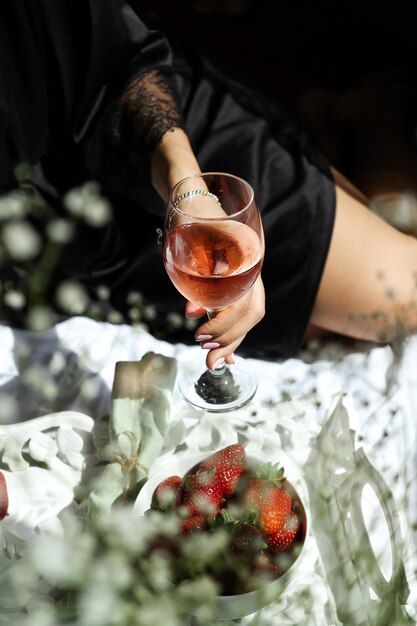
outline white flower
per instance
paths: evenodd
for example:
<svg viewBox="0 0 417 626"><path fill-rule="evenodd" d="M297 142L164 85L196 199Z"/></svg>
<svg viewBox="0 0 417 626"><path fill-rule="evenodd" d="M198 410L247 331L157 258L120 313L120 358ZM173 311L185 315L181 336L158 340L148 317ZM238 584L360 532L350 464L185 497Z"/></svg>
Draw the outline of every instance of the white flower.
<svg viewBox="0 0 417 626"><path fill-rule="evenodd" d="M155 319L157 315L156 309L153 305L148 305L144 307L143 311L143 315L145 319L149 321Z"/></svg>
<svg viewBox="0 0 417 626"><path fill-rule="evenodd" d="M157 535L161 534L174 537L178 535L179 529L179 521L176 515L162 514L156 511L153 511L148 514L146 518L140 518L141 529L145 530L144 522L149 525L148 529L148 537L152 537L153 534Z"/></svg>
<svg viewBox="0 0 417 626"><path fill-rule="evenodd" d="M142 304L143 300L143 296L140 292L134 291L127 293L127 303L131 305L138 305Z"/></svg>
<svg viewBox="0 0 417 626"><path fill-rule="evenodd" d="M3 231L3 243L6 250L13 259L17 261L24 261L34 258L40 252L42 244L40 236L32 226L27 222L21 221L5 224Z"/></svg>
<svg viewBox="0 0 417 626"><path fill-rule="evenodd" d="M2 393L0 396L0 423L6 423L13 422L17 421L18 415L18 404L15 398L8 394Z"/></svg>
<svg viewBox="0 0 417 626"><path fill-rule="evenodd" d="M142 564L146 573L147 578L154 591L158 593L162 593L172 588L171 577L171 570L165 555L156 553L150 556L146 563Z"/></svg>
<svg viewBox="0 0 417 626"><path fill-rule="evenodd" d="M86 205L84 211L84 216L85 222L91 226L98 227L103 227L111 221L111 215L112 217L110 206L108 202L102 198L97 198L89 201Z"/></svg>
<svg viewBox="0 0 417 626"><path fill-rule="evenodd" d="M146 548L148 539L154 535L155 530L151 519L145 518L139 519L130 508L125 508L113 507L111 518L105 515L101 516L98 522L101 530L106 536L109 543L113 548L117 548L131 555L140 553Z"/></svg>
<svg viewBox="0 0 417 626"><path fill-rule="evenodd" d="M27 623L31 626L57 626L56 621L56 614L53 606L49 604L43 604L34 609L31 605L29 609L30 616Z"/></svg>
<svg viewBox="0 0 417 626"><path fill-rule="evenodd" d="M82 216L85 203L85 199L84 199L83 195L79 189L73 189L66 194L64 198L64 203L69 212L75 216L80 217Z"/></svg>
<svg viewBox="0 0 417 626"><path fill-rule="evenodd" d="M198 320L191 318L185 318L184 323L185 329L191 331L195 330L199 322Z"/></svg>
<svg viewBox="0 0 417 626"><path fill-rule="evenodd" d="M177 601L184 611L191 611L196 618L203 623L211 623L212 611L218 593L218 589L213 579L203 576L195 580L188 581L179 586L176 591L177 595Z"/></svg>
<svg viewBox="0 0 417 626"><path fill-rule="evenodd" d="M24 381L25 385L34 390L37 390L42 387L43 383L47 377L47 373L42 366L31 366L26 369L23 373L22 378Z"/></svg>
<svg viewBox="0 0 417 626"><path fill-rule="evenodd" d="M85 312L88 302L88 297L86 292L82 285L74 281L64 281L59 286L56 293L56 299L59 306L68 313L75 315L80 315Z"/></svg>
<svg viewBox="0 0 417 626"><path fill-rule="evenodd" d="M45 399L50 400L48 401L55 400L59 395L60 391L58 385L52 380L50 379L45 381L42 387L42 394Z"/></svg>
<svg viewBox="0 0 417 626"><path fill-rule="evenodd" d="M100 390L100 384L96 379L93 378L86 380L82 383L80 393L82 398L86 400L94 400L99 398Z"/></svg>
<svg viewBox="0 0 417 626"><path fill-rule="evenodd" d="M115 623L112 618L115 616L121 617L121 612L120 601L111 585L89 584L83 591L80 600L80 617L82 626L101 626ZM118 575L118 571L112 571L113 576L115 580Z"/></svg>
<svg viewBox="0 0 417 626"><path fill-rule="evenodd" d="M68 243L73 239L74 233L75 228L73 223L67 220L61 219L56 219L49 222L47 226L47 233L49 238L53 241L60 244L64 244Z"/></svg>
<svg viewBox="0 0 417 626"><path fill-rule="evenodd" d="M61 537L48 534L39 536L33 543L30 555L37 570L49 583L65 586L72 584L80 585L85 580L85 576L91 565L91 557L95 543L95 539L89 533L79 532L76 537L72 533Z"/></svg>
<svg viewBox="0 0 417 626"><path fill-rule="evenodd" d="M16 309L22 309L25 304L26 300L25 295L20 291L13 289L5 293L3 300L6 305L11 308Z"/></svg>
<svg viewBox="0 0 417 626"><path fill-rule="evenodd" d="M135 307L131 307L128 312L129 318L133 321L139 321L141 317L141 312L139 308Z"/></svg>
<svg viewBox="0 0 417 626"><path fill-rule="evenodd" d="M117 311L113 310L108 313L107 317L107 321L112 324L119 324L123 323L123 316Z"/></svg>
<svg viewBox="0 0 417 626"><path fill-rule="evenodd" d="M166 319L168 325L175 329L175 328L179 328L183 326L185 319L185 318L178 313L174 312L167 314Z"/></svg>
<svg viewBox="0 0 417 626"><path fill-rule="evenodd" d="M49 371L53 376L63 372L66 366L66 361L64 355L61 351L57 350L53 354L49 364Z"/></svg>
<svg viewBox="0 0 417 626"><path fill-rule="evenodd" d="M27 318L27 326L32 330L37 332L41 332L49 328L53 325L54 321L54 316L52 310L46 306L40 305L32 308L29 312Z"/></svg>
<svg viewBox="0 0 417 626"><path fill-rule="evenodd" d="M95 227L101 227L105 225L110 221L112 216L110 204L106 199L100 197L98 184L92 183L87 183L82 187L74 189L68 192L64 199L64 203L69 212L76 217L83 219L89 225Z"/></svg>
<svg viewBox="0 0 417 626"><path fill-rule="evenodd" d="M93 568L90 569L89 576L89 584L97 587L113 589L118 592L122 592L130 587L133 582L133 572L125 555L122 551L113 550L112 552L103 555L100 560L96 561Z"/></svg>
<svg viewBox="0 0 417 626"><path fill-rule="evenodd" d="M153 597L150 601L141 605L138 611L138 618L134 626L183 626L184 622L178 619L178 611L179 607L173 601L166 597L162 597L157 600Z"/></svg>
<svg viewBox="0 0 417 626"><path fill-rule="evenodd" d="M12 219L20 218L27 214L27 199L22 193L16 192L12 192L0 198L0 220L6 221Z"/></svg>
<svg viewBox="0 0 417 626"><path fill-rule="evenodd" d="M97 296L99 299L105 301L109 299L110 295L110 290L107 286L103 285L99 285L96 290Z"/></svg>

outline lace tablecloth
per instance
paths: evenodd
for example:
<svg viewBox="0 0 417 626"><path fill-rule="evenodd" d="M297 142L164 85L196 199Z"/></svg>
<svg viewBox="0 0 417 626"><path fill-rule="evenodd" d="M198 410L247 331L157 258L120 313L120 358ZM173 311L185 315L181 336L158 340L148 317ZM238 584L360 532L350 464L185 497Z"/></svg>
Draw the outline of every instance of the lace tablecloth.
<svg viewBox="0 0 417 626"><path fill-rule="evenodd" d="M381 593L400 594L409 588L405 606L409 624L417 623L417 551L416 547L417 499L417 421L414 415L417 396L417 338L409 340L400 362L388 346L346 353L338 345L330 345L315 354L277 363L253 360L259 379L259 389L251 405L226 415L201 413L185 405L178 393L174 392L172 413L162 454L151 469L151 475L181 450L181 454L215 449L239 440L244 443L249 453L278 461L283 456L299 479L314 521L316 499L329 497L319 486L330 479L333 494L349 493L349 499L336 498L338 511L349 520L344 526L345 536L337 539L340 550L345 550L349 533L345 525L365 519L374 553L380 553L375 585ZM40 335L0 327L0 421L6 417L16 423L64 410L76 411L98 419L108 412L116 361L136 361L150 351L184 360L199 353L200 349L158 341L143 330L95 322L84 318L73 318ZM280 601L243 620L245 624L338 625L343 611L343 598L362 603L364 608L352 624L373 626L371 606L376 594L363 592L369 586L362 573L355 571L345 572L351 579L350 597L331 573L335 558L346 558L346 552L339 553L324 541L332 520L324 520L322 528L313 528L303 568L291 582ZM393 496L383 516L377 495L384 501L387 489ZM79 426L86 431L91 427L88 420ZM390 539L386 517L394 537ZM393 570L401 575L393 582ZM310 594L306 612L305 593ZM360 479L352 482L352 474Z"/></svg>

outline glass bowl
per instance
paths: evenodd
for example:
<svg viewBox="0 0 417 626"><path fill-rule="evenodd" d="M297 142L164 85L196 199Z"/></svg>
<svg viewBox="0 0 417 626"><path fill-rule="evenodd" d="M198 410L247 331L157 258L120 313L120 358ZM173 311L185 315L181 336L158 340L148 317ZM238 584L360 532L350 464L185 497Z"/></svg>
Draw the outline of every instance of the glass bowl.
<svg viewBox="0 0 417 626"><path fill-rule="evenodd" d="M305 504L305 498L302 494L306 494L304 483L298 471L287 457L280 450L277 454L276 462L285 468L285 476L291 476L291 481L287 479L284 484L286 490L291 493L293 508L297 515L300 526L297 537L297 554L292 556L291 563L288 568L279 578L267 583L260 588L250 592L233 595L222 595L217 597L214 620L235 620L253 614L265 606L278 599L285 590L291 580L296 576L308 548L310 523L308 510ZM215 452L215 450L174 456L171 462L154 473L142 488L137 497L134 506L135 513L141 516L150 508L153 492L161 481L172 475L184 476L187 471ZM246 454L248 465L253 466L264 461L252 455Z"/></svg>

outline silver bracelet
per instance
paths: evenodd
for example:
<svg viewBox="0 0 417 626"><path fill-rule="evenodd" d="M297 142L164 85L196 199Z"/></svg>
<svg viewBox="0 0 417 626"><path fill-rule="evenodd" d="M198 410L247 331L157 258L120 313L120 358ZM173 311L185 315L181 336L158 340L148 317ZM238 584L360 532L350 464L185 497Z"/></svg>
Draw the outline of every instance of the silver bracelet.
<svg viewBox="0 0 417 626"><path fill-rule="evenodd" d="M174 203L174 207L177 208L185 199L189 199L195 196L200 195L213 198L219 205L221 204L219 198L214 194L206 190L200 189L189 191L182 194L177 197Z"/></svg>

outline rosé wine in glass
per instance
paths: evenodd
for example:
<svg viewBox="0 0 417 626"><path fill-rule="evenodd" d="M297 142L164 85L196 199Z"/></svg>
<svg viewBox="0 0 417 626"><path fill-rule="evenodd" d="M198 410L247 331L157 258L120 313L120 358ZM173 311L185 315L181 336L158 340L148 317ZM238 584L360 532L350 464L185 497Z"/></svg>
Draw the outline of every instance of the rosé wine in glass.
<svg viewBox="0 0 417 626"><path fill-rule="evenodd" d="M256 232L248 226L239 222L227 222L214 225L195 223L178 225L167 234L164 249L164 262L169 277L178 290L185 298L198 304L207 310L220 310L242 297L255 282L262 265L262 245Z"/></svg>

